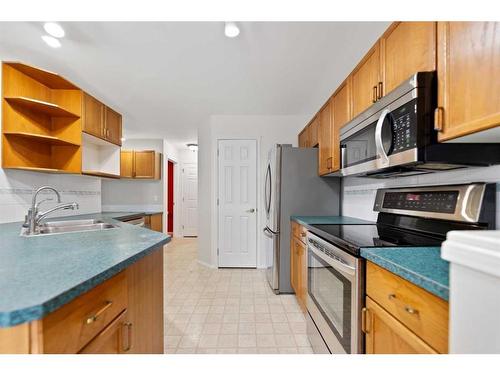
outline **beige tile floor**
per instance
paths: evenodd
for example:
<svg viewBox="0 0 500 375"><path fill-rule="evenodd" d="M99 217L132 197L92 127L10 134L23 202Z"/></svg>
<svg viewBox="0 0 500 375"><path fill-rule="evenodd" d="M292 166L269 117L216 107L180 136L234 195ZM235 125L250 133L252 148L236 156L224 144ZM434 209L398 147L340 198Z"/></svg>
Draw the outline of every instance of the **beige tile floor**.
<svg viewBox="0 0 500 375"><path fill-rule="evenodd" d="M212 269L197 263L197 239L174 239L165 249L165 353L252 353L285 353L283 354L313 353L306 335L305 319L293 295L274 295L268 286L263 270L249 269Z"/></svg>

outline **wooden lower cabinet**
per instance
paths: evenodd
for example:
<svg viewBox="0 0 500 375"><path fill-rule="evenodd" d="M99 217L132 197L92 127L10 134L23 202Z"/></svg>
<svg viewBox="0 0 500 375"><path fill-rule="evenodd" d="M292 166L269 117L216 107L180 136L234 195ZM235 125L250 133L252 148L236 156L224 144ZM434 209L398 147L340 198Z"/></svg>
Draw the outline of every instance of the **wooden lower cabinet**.
<svg viewBox="0 0 500 375"><path fill-rule="evenodd" d="M366 299L366 306L363 312L365 322L364 326L366 347L365 348L367 354L434 354L438 353L375 302L368 297Z"/></svg>
<svg viewBox="0 0 500 375"><path fill-rule="evenodd" d="M149 221L150 229L159 232L163 232L163 214L161 213L157 213L159 214L150 215Z"/></svg>
<svg viewBox="0 0 500 375"><path fill-rule="evenodd" d="M305 241L306 229L300 225L292 221L292 223L290 257L290 276L291 285L296 295L297 300L302 309L306 310L307 288L307 247Z"/></svg>
<svg viewBox="0 0 500 375"><path fill-rule="evenodd" d="M448 353L448 323L449 309L448 302L373 263L368 261L366 267L366 307L363 312L363 330L366 335L366 353Z"/></svg>
<svg viewBox="0 0 500 375"><path fill-rule="evenodd" d="M159 247L146 256L116 275L39 320L7 328L0 328L0 354L7 353L71 354L82 353L88 354L107 353L111 354L128 353L157 354L163 353L164 322L163 317L163 247Z"/></svg>

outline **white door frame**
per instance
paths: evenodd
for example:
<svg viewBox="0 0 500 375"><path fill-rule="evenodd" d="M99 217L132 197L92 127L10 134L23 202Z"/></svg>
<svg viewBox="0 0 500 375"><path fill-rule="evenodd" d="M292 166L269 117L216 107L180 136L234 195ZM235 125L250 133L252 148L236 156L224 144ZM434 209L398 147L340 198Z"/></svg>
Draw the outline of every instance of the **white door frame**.
<svg viewBox="0 0 500 375"><path fill-rule="evenodd" d="M256 177L255 181L256 187L256 213L256 228L255 233L256 249L255 247L256 255L256 268L258 268L259 262L259 249L260 245L259 242L258 229L260 226L260 213L258 209L259 205L259 183L260 179L259 176L260 148L259 139L251 137L246 137L244 138L217 138L214 143L215 145L214 160L216 175L213 181L213 186L215 186L214 202L215 208L215 214L213 218L213 228L212 232L215 236L213 241L214 245L212 253L212 259L215 259L214 265L219 269L219 255L218 251L220 238L219 237L219 206L217 202L219 195L219 176L220 172L219 167L219 147L220 141L227 141L250 140L255 141L256 147Z"/></svg>
<svg viewBox="0 0 500 375"><path fill-rule="evenodd" d="M181 173L178 173L179 177L178 178L180 189L181 205L179 205L181 214L180 215L181 220L180 221L180 229L181 235L183 238L185 234L184 231L184 225L185 221L184 208L185 203L184 198L184 170L186 166L195 165L198 170L198 162L182 162ZM198 190L197 193L197 211L199 203ZM198 237L199 228L199 224L198 222L196 237ZM198 181L198 175L197 177L197 183ZM175 176L174 179L175 182ZM198 219L198 214L197 217Z"/></svg>

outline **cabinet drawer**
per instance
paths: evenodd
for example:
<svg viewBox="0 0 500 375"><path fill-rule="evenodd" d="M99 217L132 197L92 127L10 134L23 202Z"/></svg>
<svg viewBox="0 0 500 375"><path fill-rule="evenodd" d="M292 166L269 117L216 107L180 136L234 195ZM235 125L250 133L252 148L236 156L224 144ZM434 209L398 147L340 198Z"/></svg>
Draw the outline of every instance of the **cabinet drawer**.
<svg viewBox="0 0 500 375"><path fill-rule="evenodd" d="M45 317L43 321L43 345L45 353L76 353L122 312L126 309L128 299L126 274L122 272L101 284Z"/></svg>
<svg viewBox="0 0 500 375"><path fill-rule="evenodd" d="M292 235L305 244L306 242L306 238L307 232L306 228L299 224L293 221L292 222Z"/></svg>
<svg viewBox="0 0 500 375"><path fill-rule="evenodd" d="M367 261L366 276L366 294L421 338L440 353L447 353L448 349L448 303L442 299L374 264Z"/></svg>
<svg viewBox="0 0 500 375"><path fill-rule="evenodd" d="M101 332L88 344L78 353L81 354L120 354L128 352L131 347L131 324L126 320L127 316L126 311L123 311L120 315Z"/></svg>

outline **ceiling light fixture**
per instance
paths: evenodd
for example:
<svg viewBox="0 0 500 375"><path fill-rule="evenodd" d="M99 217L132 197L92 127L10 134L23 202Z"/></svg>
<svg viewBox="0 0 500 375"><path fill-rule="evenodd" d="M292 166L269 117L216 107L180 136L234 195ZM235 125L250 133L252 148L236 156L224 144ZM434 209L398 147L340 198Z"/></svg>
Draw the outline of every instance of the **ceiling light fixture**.
<svg viewBox="0 0 500 375"><path fill-rule="evenodd" d="M122 142L126 141L126 139L127 138L123 137L121 139Z"/></svg>
<svg viewBox="0 0 500 375"><path fill-rule="evenodd" d="M226 37L233 38L239 35L240 31L240 30L238 27L235 22L225 22L225 28L224 30Z"/></svg>
<svg viewBox="0 0 500 375"><path fill-rule="evenodd" d="M188 143L187 146L190 151L197 151L198 149L198 144L192 143Z"/></svg>
<svg viewBox="0 0 500 375"><path fill-rule="evenodd" d="M44 35L40 38L51 47L53 48L57 48L61 47L61 44L59 40L51 36L47 35Z"/></svg>
<svg viewBox="0 0 500 375"><path fill-rule="evenodd" d="M43 27L46 32L53 37L57 38L61 38L65 36L65 32L63 28L57 23L53 22L46 22Z"/></svg>

